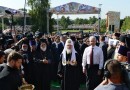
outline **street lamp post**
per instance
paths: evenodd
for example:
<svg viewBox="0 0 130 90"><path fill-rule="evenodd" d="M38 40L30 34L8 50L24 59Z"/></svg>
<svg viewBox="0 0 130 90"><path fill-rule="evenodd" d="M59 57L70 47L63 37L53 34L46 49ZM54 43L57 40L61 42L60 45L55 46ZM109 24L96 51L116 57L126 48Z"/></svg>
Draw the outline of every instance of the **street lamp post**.
<svg viewBox="0 0 130 90"><path fill-rule="evenodd" d="M16 11L12 12L9 10L5 10L6 13L11 15L11 20L9 20L10 25L11 29L11 31L14 23L13 17L14 13L17 13L15 12Z"/></svg>
<svg viewBox="0 0 130 90"><path fill-rule="evenodd" d="M12 13L11 16L11 21L12 19L11 27L11 31L13 29L14 23L14 18Z"/></svg>
<svg viewBox="0 0 130 90"><path fill-rule="evenodd" d="M47 34L49 34L49 7L47 10Z"/></svg>
<svg viewBox="0 0 130 90"><path fill-rule="evenodd" d="M2 17L2 30L4 30L4 17Z"/></svg>
<svg viewBox="0 0 130 90"><path fill-rule="evenodd" d="M50 8L48 4L47 11L47 33L48 35L50 33L49 28L50 30L49 25L50 27L49 23L50 25L49 21L50 19L49 14L49 10ZM51 0L49 0L48 2L50 5L51 1Z"/></svg>
<svg viewBox="0 0 130 90"><path fill-rule="evenodd" d="M11 33L12 35L14 31L16 34L14 23L14 15L17 14L17 11L15 10L8 9L4 11L6 12L6 13L12 16L10 18L12 19L9 19L9 21L11 29ZM14 29L13 31L13 27L14 25Z"/></svg>
<svg viewBox="0 0 130 90"><path fill-rule="evenodd" d="M0 15L2 22L2 30L4 30L4 13L1 14L3 15Z"/></svg>
<svg viewBox="0 0 130 90"><path fill-rule="evenodd" d="M59 23L58 18L59 20L58 14L57 12L57 32L59 35Z"/></svg>
<svg viewBox="0 0 130 90"><path fill-rule="evenodd" d="M26 22L26 0L25 0L24 7L24 19L23 30L23 34L25 32Z"/></svg>
<svg viewBox="0 0 130 90"><path fill-rule="evenodd" d="M100 35L100 28L101 24L100 26L101 16L101 8L102 4L99 4L99 7L100 11L99 9L98 20L99 23L98 28L98 32Z"/></svg>

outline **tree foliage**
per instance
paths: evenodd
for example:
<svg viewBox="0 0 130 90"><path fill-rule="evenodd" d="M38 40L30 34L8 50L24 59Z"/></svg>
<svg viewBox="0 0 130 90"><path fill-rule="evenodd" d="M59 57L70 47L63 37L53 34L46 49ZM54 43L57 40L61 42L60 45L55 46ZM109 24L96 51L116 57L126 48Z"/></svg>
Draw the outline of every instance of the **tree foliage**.
<svg viewBox="0 0 130 90"><path fill-rule="evenodd" d="M0 34L2 30L2 23L0 23ZM6 28L7 27L4 23L4 28Z"/></svg>
<svg viewBox="0 0 130 90"><path fill-rule="evenodd" d="M130 29L130 16L129 16L125 17L125 18L123 22L123 24L121 28L122 31L127 31L125 30Z"/></svg>
<svg viewBox="0 0 130 90"><path fill-rule="evenodd" d="M65 18L63 15L59 21L59 24L65 29L67 29L68 25L72 24L72 19L71 21L69 17Z"/></svg>
<svg viewBox="0 0 130 90"><path fill-rule="evenodd" d="M62 16L60 20L59 21L59 25L60 25L65 29L67 29L68 25L75 24L79 24L77 25L84 24L92 24L96 23L97 19L98 20L95 16L88 18L90 19L77 18L73 20L69 19L71 18L69 17ZM54 22L55 26L57 23L55 19Z"/></svg>
<svg viewBox="0 0 130 90"><path fill-rule="evenodd" d="M89 24L93 24L98 20L94 15L93 17L89 17Z"/></svg>
<svg viewBox="0 0 130 90"><path fill-rule="evenodd" d="M100 24L100 33L105 33L106 31L106 19L101 19ZM96 29L98 30L99 21L96 21L97 28Z"/></svg>
<svg viewBox="0 0 130 90"><path fill-rule="evenodd" d="M28 4L31 8L31 11L30 9L29 13L31 17L33 27L31 28L35 31L38 30L45 33L47 32L47 13L50 6L48 2L48 0L28 0ZM49 13L49 17L53 16L51 15L53 14ZM51 26L49 30L52 31L52 27ZM51 22L51 18L50 17L50 22ZM52 23L50 23L50 27L51 25Z"/></svg>
<svg viewBox="0 0 130 90"><path fill-rule="evenodd" d="M89 17L89 19L76 18L74 21L74 24L93 24L98 20L94 15L93 17Z"/></svg>
<svg viewBox="0 0 130 90"><path fill-rule="evenodd" d="M101 33L105 33L107 29L106 28L106 19L102 19L100 23L101 27L100 25L100 31Z"/></svg>

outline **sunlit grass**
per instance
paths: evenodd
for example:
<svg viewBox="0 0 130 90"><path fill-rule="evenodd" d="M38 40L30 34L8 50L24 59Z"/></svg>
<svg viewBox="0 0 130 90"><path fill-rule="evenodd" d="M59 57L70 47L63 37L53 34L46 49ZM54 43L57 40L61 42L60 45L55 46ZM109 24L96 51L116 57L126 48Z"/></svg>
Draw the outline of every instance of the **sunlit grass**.
<svg viewBox="0 0 130 90"><path fill-rule="evenodd" d="M71 32L80 32L82 30L58 30L62 33ZM83 32L93 32L93 30L83 30ZM53 31L56 32L57 32L57 30Z"/></svg>

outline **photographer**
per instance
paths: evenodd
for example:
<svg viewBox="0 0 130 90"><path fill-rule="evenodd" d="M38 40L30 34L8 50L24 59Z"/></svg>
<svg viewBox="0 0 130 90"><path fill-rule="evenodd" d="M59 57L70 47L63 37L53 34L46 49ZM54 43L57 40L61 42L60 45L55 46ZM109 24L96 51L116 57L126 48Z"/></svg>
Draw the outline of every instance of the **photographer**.
<svg viewBox="0 0 130 90"><path fill-rule="evenodd" d="M121 64L116 60L108 60L105 64L104 69L106 70L104 72L105 80L96 88L93 90L129 90L125 84L123 83L122 70Z"/></svg>

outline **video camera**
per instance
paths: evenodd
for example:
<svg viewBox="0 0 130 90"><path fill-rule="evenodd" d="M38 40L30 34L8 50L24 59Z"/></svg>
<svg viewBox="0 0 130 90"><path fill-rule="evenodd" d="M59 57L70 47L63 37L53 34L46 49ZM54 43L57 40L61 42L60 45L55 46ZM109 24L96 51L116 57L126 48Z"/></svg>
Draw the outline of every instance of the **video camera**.
<svg viewBox="0 0 130 90"><path fill-rule="evenodd" d="M121 63L123 70L123 78L125 83L128 87L130 90L130 64L128 63Z"/></svg>

